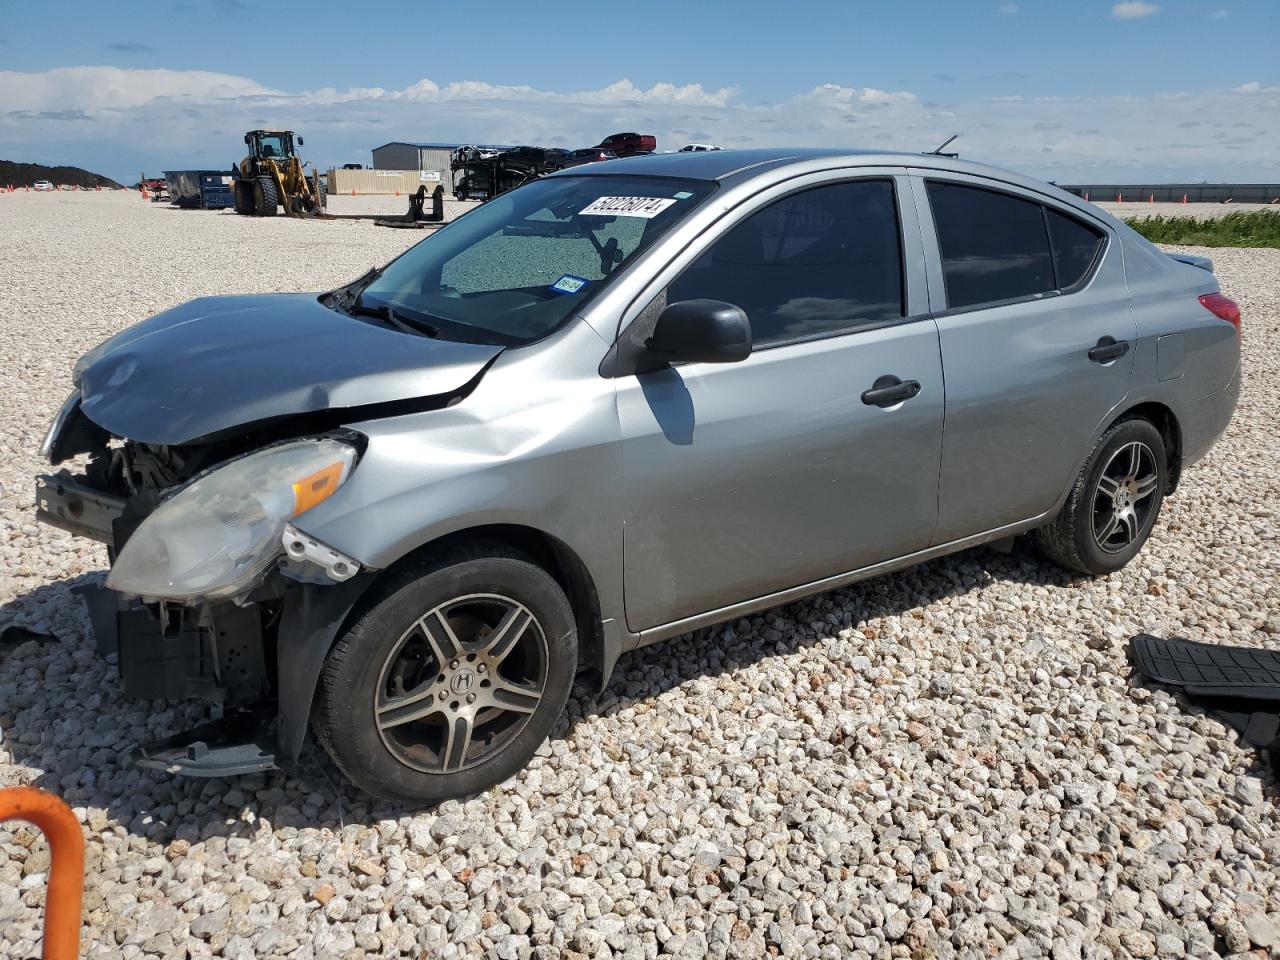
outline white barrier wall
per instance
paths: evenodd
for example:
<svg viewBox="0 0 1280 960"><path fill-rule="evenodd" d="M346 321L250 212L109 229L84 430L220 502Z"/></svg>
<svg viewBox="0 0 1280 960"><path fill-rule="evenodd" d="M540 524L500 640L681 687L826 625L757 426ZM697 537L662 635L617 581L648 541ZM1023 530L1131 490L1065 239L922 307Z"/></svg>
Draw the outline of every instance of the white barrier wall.
<svg viewBox="0 0 1280 960"><path fill-rule="evenodd" d="M425 184L429 193L439 183L443 183L446 193L451 193L451 185L443 179L443 174L439 171L397 170L364 170L330 169L327 174L328 180L328 193L332 195L350 195L353 191L358 195L403 194L412 193Z"/></svg>

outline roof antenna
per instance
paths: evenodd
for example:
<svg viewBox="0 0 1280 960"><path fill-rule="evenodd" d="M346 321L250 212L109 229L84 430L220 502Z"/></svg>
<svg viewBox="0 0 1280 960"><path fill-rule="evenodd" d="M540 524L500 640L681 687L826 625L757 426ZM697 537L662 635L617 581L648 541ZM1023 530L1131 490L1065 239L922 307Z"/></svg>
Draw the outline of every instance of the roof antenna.
<svg viewBox="0 0 1280 960"><path fill-rule="evenodd" d="M944 148L949 145L958 138L959 134L955 133L947 139L935 149L926 153L926 155L932 155L952 157L957 157L958 153L943 153Z"/></svg>

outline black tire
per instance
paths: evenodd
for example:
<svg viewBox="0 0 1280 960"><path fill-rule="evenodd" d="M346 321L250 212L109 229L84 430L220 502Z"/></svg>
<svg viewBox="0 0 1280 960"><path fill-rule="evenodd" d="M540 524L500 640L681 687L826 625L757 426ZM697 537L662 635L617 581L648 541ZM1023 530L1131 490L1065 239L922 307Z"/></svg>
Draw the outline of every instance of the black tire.
<svg viewBox="0 0 1280 960"><path fill-rule="evenodd" d="M238 215L253 215L255 199L254 192L255 185L247 181L240 180L235 182L233 189L234 210Z"/></svg>
<svg viewBox="0 0 1280 960"><path fill-rule="evenodd" d="M1104 575L1123 568L1141 550L1157 520L1167 485L1167 453L1161 433L1146 419L1128 419L1116 423L1102 436L1083 467L1060 514L1053 522L1037 531L1040 547L1051 560L1069 569L1092 575Z"/></svg>
<svg viewBox="0 0 1280 960"><path fill-rule="evenodd" d="M392 573L330 650L323 669L312 720L314 732L341 771L361 790L391 801L420 805L473 795L503 781L524 767L549 734L564 708L577 670L577 635L572 608L557 582L527 557L501 545L469 547ZM521 623L516 606L530 619L492 664L486 673L484 646L503 622ZM542 691L518 694L517 707L492 703L500 694L505 701L518 686L507 669L513 658L525 685ZM437 643L458 644L451 669L437 652ZM442 619L451 629L438 629Z"/></svg>
<svg viewBox="0 0 1280 960"><path fill-rule="evenodd" d="M268 176L260 176L256 178L254 191L255 211L258 216L275 216L278 211L278 196L274 179Z"/></svg>

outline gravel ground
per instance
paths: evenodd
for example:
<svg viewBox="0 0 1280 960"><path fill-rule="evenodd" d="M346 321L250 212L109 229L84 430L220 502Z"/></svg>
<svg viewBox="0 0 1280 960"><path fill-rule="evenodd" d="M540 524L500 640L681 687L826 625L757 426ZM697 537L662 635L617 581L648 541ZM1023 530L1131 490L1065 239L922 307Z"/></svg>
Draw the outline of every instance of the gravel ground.
<svg viewBox="0 0 1280 960"><path fill-rule="evenodd" d="M603 696L581 695L528 770L479 798L416 814L372 803L343 786L317 757L305 773L193 782L130 769L123 751L201 715L197 705L124 703L112 667L94 657L85 617L68 588L103 571L102 549L32 522L32 481L43 428L68 389L71 361L98 340L153 312L201 294L316 289L354 276L418 238L365 224L276 222L170 211L125 195L0 196L5 325L0 433L0 623L53 634L53 641L0 642L0 783L37 783L71 802L89 837L83 954L90 957L767 957L1104 957L1280 955L1280 790L1258 757L1220 723L1129 681L1123 639L1140 630L1280 648L1280 449L1274 421L1280 394L1280 250L1212 250L1225 289L1245 307L1245 393L1227 437L1182 483L1143 555L1122 573L1094 581L1068 578L1019 545L1011 555L976 550L626 656ZM0 957L36 956L48 853L29 828L0 828Z"/></svg>

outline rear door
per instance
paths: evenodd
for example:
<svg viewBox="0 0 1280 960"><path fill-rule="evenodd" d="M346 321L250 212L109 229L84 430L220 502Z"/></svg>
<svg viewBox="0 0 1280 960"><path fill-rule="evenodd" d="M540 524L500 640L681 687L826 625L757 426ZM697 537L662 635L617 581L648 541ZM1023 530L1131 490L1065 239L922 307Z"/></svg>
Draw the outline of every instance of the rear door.
<svg viewBox="0 0 1280 960"><path fill-rule="evenodd" d="M1120 244L1108 227L1032 191L967 175L923 172L912 177L930 266L930 298L939 331L946 386L946 410L940 481L939 525L934 542L942 543L1038 516L1051 508L1069 483L1097 428L1127 396L1135 351L1136 327L1124 278Z"/></svg>
<svg viewBox="0 0 1280 960"><path fill-rule="evenodd" d="M625 605L628 627L638 632L825 578L928 546L935 527L943 394L936 327L927 314L922 254L908 176L887 172L857 177L829 172L770 189L739 209L678 257L637 301L645 310L630 323L652 323L663 304L702 297L731 302L747 311L755 346L748 360L731 364L686 364L617 381L624 470ZM875 402L864 393L900 381L917 385L909 397Z"/></svg>

